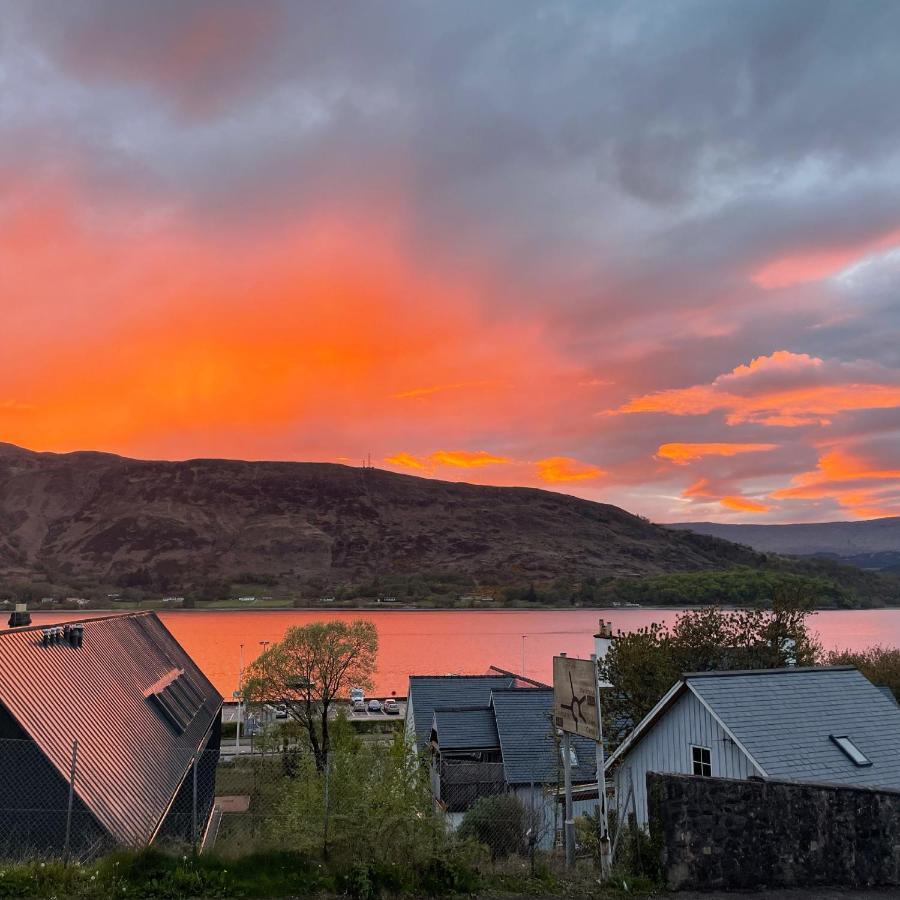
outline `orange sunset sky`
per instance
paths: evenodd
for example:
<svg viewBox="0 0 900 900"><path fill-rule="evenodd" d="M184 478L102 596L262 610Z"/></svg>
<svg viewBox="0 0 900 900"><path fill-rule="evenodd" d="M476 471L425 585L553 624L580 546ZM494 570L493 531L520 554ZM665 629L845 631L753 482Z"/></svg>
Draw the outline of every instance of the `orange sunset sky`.
<svg viewBox="0 0 900 900"><path fill-rule="evenodd" d="M0 439L37 450L97 449L146 458L225 457L362 462L413 475L495 484L539 486L621 505L657 520L810 521L900 515L900 62L894 48L900 5L832 3L656 2L328 3L46 1L5 3L0 40Z"/></svg>

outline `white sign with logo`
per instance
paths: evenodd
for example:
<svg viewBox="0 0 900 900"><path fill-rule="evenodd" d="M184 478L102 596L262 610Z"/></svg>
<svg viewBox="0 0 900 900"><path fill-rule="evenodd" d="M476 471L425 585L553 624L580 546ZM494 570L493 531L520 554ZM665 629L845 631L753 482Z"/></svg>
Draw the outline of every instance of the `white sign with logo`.
<svg viewBox="0 0 900 900"><path fill-rule="evenodd" d="M600 728L596 698L596 666L591 660L587 660L556 656L553 660L554 724L565 732L577 734L595 741L599 738Z"/></svg>

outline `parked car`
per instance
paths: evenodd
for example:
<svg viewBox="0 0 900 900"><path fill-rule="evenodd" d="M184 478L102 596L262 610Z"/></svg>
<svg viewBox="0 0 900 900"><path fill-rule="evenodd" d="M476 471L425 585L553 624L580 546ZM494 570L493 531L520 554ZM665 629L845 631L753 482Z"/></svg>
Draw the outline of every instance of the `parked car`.
<svg viewBox="0 0 900 900"><path fill-rule="evenodd" d="M287 719L288 715L287 704L282 703L275 706L275 719Z"/></svg>
<svg viewBox="0 0 900 900"><path fill-rule="evenodd" d="M382 708L382 703L378 700L373 698L369 701L368 706L368 712L381 712Z"/></svg>
<svg viewBox="0 0 900 900"><path fill-rule="evenodd" d="M358 699L353 701L351 705L351 709L354 713L365 712L366 708L366 705L363 699Z"/></svg>
<svg viewBox="0 0 900 900"><path fill-rule="evenodd" d="M400 711L400 707L396 700L392 698L385 700L383 710L385 714L392 715L399 715Z"/></svg>
<svg viewBox="0 0 900 900"><path fill-rule="evenodd" d="M364 691L360 688L352 688L350 691L350 699L351 703L358 701L364 701L365 697Z"/></svg>

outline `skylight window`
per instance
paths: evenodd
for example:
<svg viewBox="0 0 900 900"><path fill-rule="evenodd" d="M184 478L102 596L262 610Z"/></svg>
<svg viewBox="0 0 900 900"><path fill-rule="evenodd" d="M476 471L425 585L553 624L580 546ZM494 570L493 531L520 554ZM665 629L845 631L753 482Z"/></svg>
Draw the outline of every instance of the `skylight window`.
<svg viewBox="0 0 900 900"><path fill-rule="evenodd" d="M186 675L183 670L175 669L158 681L147 693L147 697L157 708L171 727L179 734L184 732L198 713L204 701L202 694Z"/></svg>
<svg viewBox="0 0 900 900"><path fill-rule="evenodd" d="M860 751L848 736L840 736L830 735L830 739L837 745L856 766L861 767L871 766L872 762Z"/></svg>

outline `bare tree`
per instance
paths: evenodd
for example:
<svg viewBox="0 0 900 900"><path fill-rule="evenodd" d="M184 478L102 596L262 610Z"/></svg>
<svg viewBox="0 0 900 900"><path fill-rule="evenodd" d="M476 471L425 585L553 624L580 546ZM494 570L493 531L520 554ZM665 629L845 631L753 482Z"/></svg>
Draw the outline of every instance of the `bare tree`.
<svg viewBox="0 0 900 900"><path fill-rule="evenodd" d="M324 623L320 622L288 629L281 641L273 644L248 667L245 684L245 692L249 700L256 702L282 702L286 704L292 717L306 729L317 768L320 772L325 770L330 746L328 725L330 712L335 700L348 695L351 687L371 689L378 644L377 630L371 622L358 620L351 623L336 621Z"/></svg>

